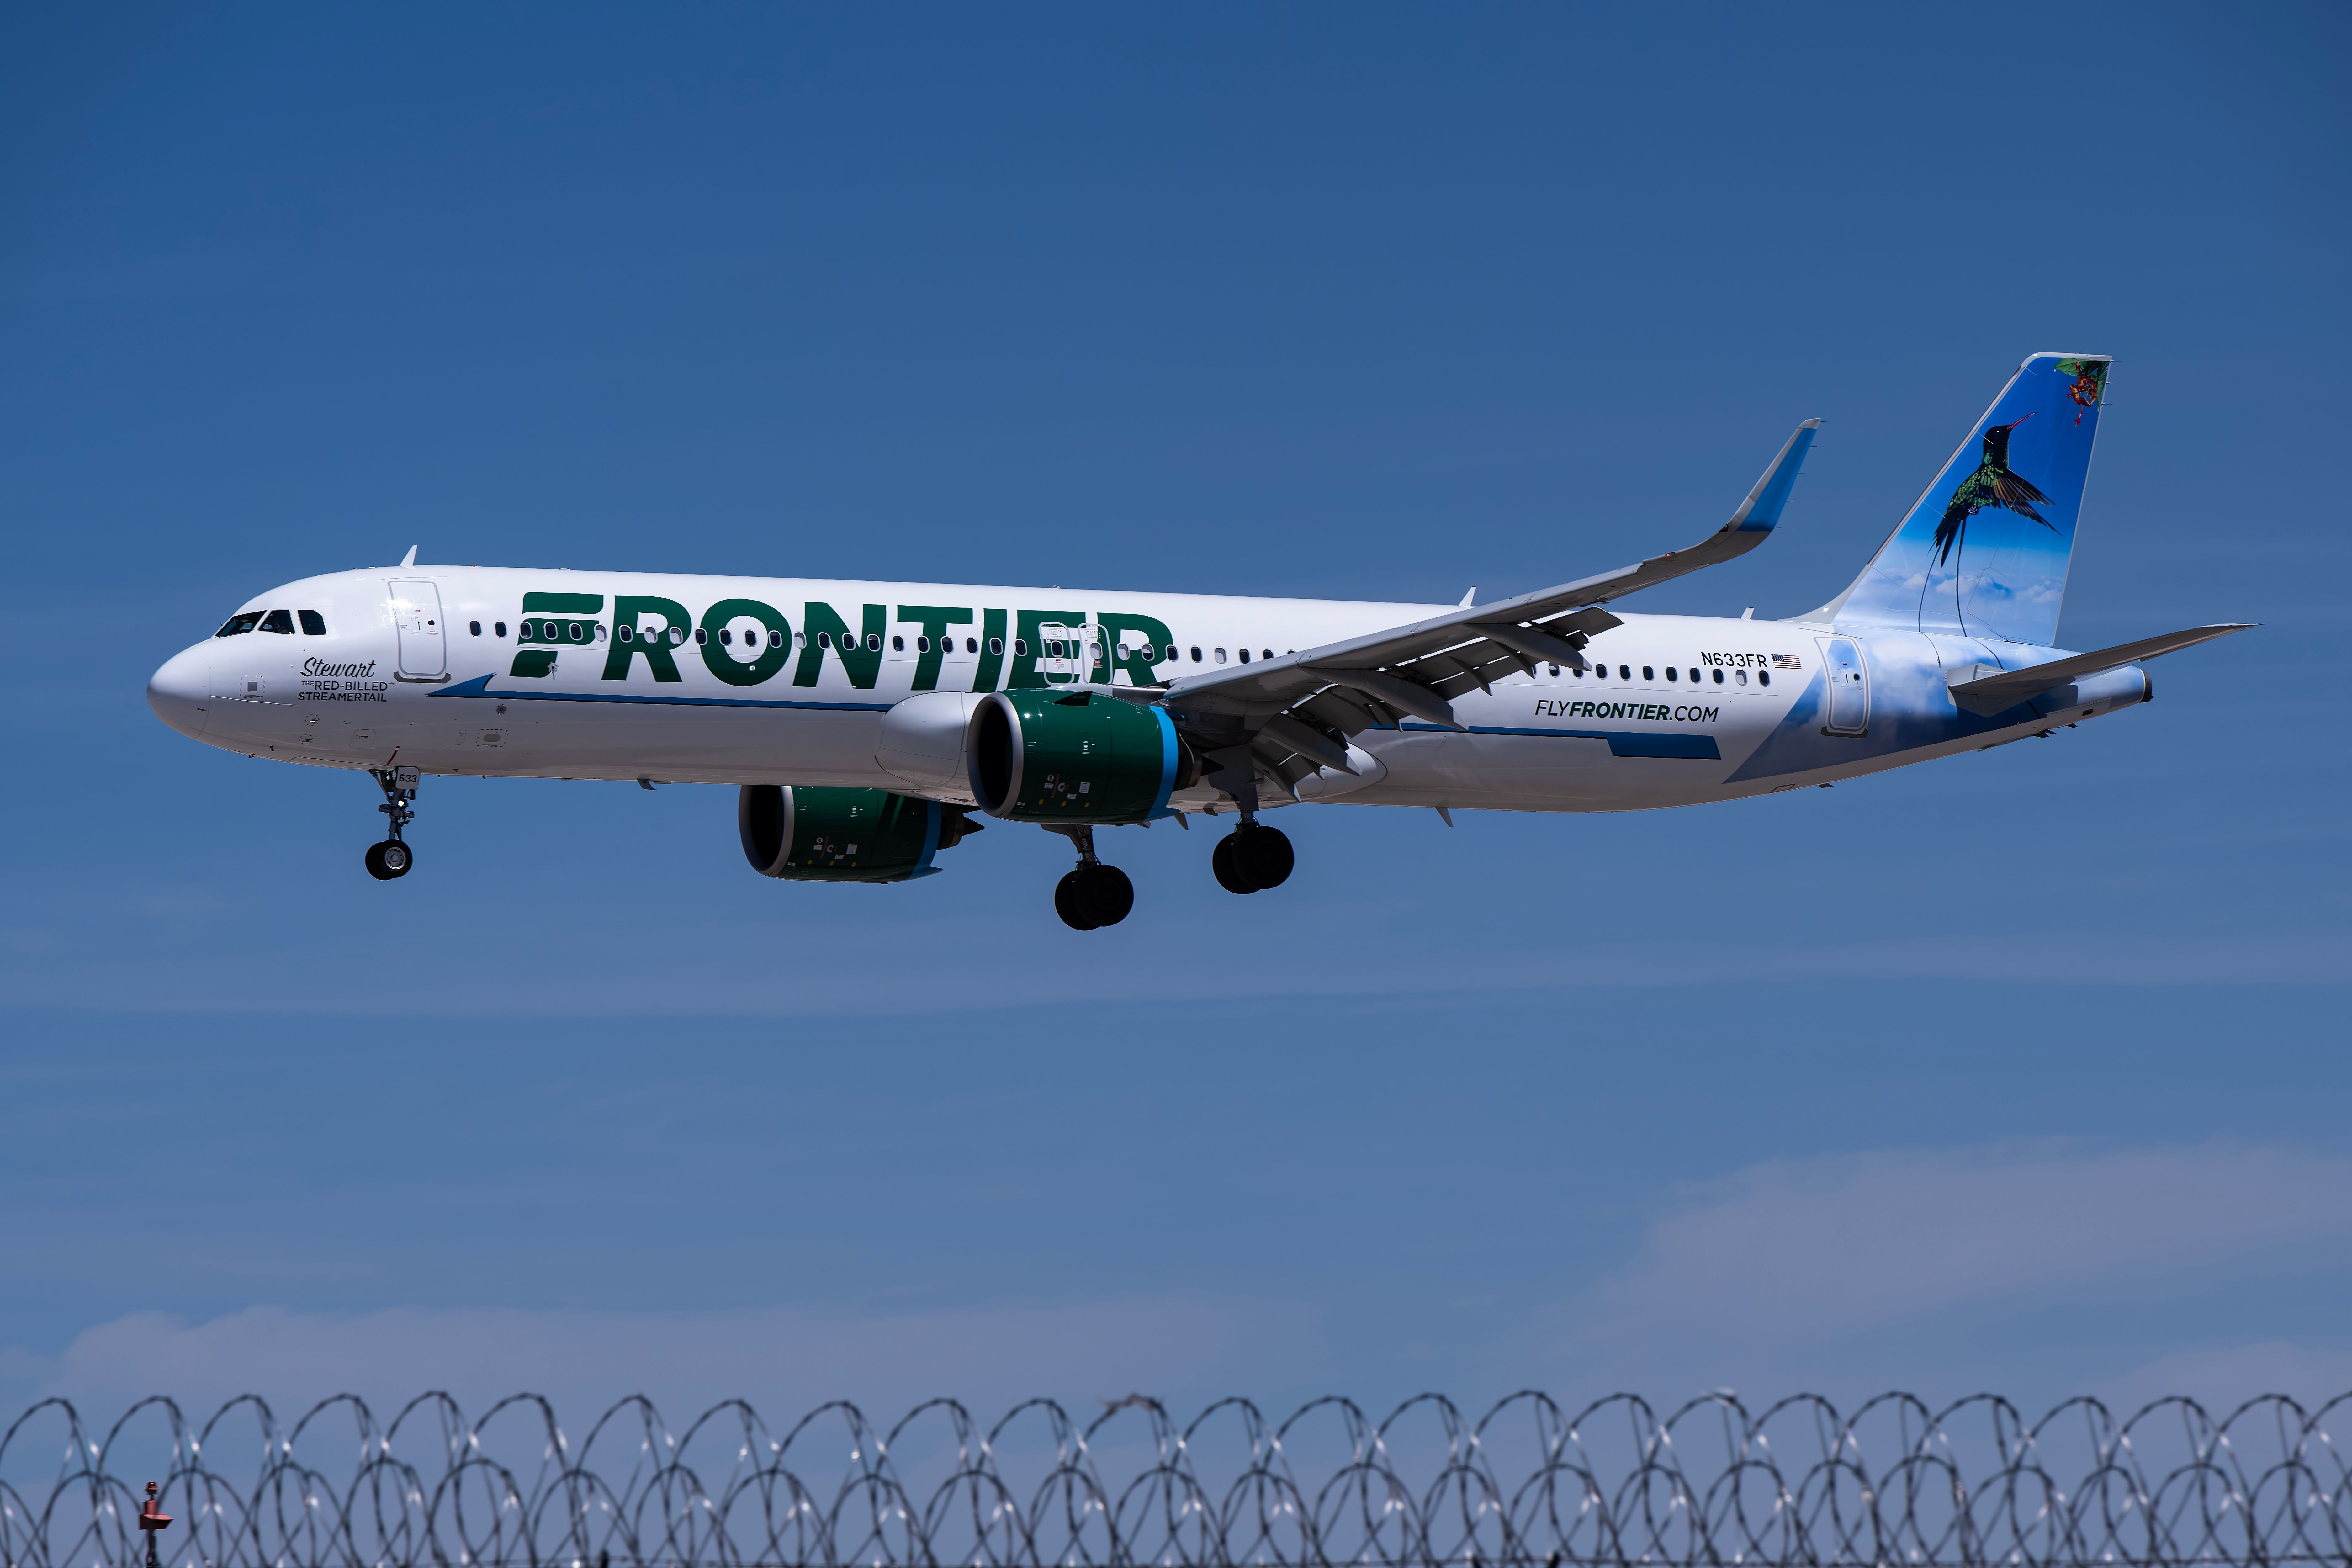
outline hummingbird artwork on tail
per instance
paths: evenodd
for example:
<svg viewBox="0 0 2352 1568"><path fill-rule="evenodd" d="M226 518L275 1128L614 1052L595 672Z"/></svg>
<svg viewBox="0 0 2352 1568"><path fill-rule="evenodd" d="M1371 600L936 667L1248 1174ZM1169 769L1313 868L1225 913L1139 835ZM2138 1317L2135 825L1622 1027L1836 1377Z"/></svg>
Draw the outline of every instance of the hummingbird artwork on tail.
<svg viewBox="0 0 2352 1568"><path fill-rule="evenodd" d="M2009 424L1988 427L1983 437L1982 459L1978 468L1956 489L1933 535L1937 565L1942 565L1956 550L1963 549L1968 521L1976 512L1987 507L2002 508L2036 521L2055 533L2058 528L2034 510L2036 504L2049 504L2049 499L2041 489L2009 468L2008 453L2011 432L2032 416L2032 413Z"/></svg>

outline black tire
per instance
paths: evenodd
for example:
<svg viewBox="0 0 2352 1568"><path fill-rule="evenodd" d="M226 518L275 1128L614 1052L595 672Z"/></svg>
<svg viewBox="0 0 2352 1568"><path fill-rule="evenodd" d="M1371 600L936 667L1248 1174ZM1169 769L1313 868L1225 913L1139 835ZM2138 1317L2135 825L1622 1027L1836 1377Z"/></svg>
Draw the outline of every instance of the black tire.
<svg viewBox="0 0 2352 1568"><path fill-rule="evenodd" d="M1118 868L1100 863L1078 869L1079 883L1074 899L1097 927L1110 927L1122 921L1133 909L1134 892L1130 879Z"/></svg>
<svg viewBox="0 0 2352 1568"><path fill-rule="evenodd" d="M1240 827L1226 840L1233 845L1233 864L1236 873L1260 891L1281 886L1291 876L1296 858L1289 840L1279 829L1262 826Z"/></svg>
<svg viewBox="0 0 2352 1568"><path fill-rule="evenodd" d="M1054 896L1055 909L1064 922L1074 930L1083 931L1096 929L1097 922L1088 915L1082 894L1082 879L1080 870L1075 869L1068 873L1057 883Z"/></svg>
<svg viewBox="0 0 2352 1568"><path fill-rule="evenodd" d="M413 853L404 841L385 840L372 846L365 854L365 866L370 875L379 880L392 880L405 875L413 865Z"/></svg>
<svg viewBox="0 0 2352 1568"><path fill-rule="evenodd" d="M1237 894L1249 894L1257 890L1255 885L1244 878L1236 868L1234 856L1234 835L1228 835L1218 841L1213 853L1212 861L1213 873L1220 885L1229 891Z"/></svg>

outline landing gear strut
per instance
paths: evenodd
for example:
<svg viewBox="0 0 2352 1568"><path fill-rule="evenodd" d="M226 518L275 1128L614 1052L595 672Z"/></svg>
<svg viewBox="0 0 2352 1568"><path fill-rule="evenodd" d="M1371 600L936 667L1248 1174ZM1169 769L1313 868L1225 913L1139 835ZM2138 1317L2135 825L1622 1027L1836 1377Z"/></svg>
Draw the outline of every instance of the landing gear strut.
<svg viewBox="0 0 2352 1568"><path fill-rule="evenodd" d="M1255 764L1246 747L1233 747L1209 753L1211 781L1235 800L1239 825L1218 843L1212 856L1212 871L1220 885L1237 895L1270 889L1286 882L1294 868L1295 854L1285 833L1257 822L1259 801Z"/></svg>
<svg viewBox="0 0 2352 1568"><path fill-rule="evenodd" d="M367 849L364 864L370 875L379 880L392 880L405 875L413 864L413 852L401 837L404 827L415 817L412 805L417 793L419 772L414 768L388 768L369 770L386 797L386 803L376 808L389 816L388 837Z"/></svg>
<svg viewBox="0 0 2352 1568"><path fill-rule="evenodd" d="M1134 900L1133 886L1124 871L1100 861L1096 855L1092 825L1070 826L1052 826L1047 829L1070 837L1079 855L1078 865L1057 883L1054 897L1056 913L1071 928L1083 931L1118 924L1130 912Z"/></svg>

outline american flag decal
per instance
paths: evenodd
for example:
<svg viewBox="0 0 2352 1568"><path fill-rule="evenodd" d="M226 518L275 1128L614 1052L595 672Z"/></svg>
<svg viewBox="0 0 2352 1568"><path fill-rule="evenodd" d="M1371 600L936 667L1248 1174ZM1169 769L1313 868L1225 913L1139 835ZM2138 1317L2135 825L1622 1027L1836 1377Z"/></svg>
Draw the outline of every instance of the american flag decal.
<svg viewBox="0 0 2352 1568"><path fill-rule="evenodd" d="M1782 670L1798 670L1802 668L1801 657L1792 655L1776 654L1771 657L1772 668Z"/></svg>

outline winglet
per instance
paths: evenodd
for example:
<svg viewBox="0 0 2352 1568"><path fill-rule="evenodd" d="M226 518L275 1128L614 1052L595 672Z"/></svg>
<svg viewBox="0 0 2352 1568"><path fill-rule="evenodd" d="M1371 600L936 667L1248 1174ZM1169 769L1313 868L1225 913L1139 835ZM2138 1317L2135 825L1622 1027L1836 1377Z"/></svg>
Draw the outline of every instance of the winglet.
<svg viewBox="0 0 2352 1568"><path fill-rule="evenodd" d="M412 544L408 551L398 565L404 568L415 567L418 549L417 545Z"/></svg>
<svg viewBox="0 0 2352 1568"><path fill-rule="evenodd" d="M1816 418L1804 421L1794 432L1725 527L1726 531L1769 531L1776 526L1822 421Z"/></svg>

